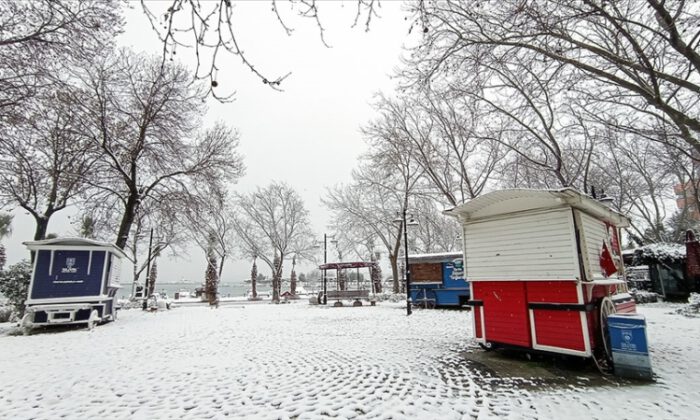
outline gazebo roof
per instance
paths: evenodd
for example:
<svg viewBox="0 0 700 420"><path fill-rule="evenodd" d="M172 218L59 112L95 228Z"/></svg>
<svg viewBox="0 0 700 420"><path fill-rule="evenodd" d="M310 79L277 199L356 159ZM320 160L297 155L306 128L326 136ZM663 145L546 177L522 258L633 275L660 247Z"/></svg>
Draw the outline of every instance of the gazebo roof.
<svg viewBox="0 0 700 420"><path fill-rule="evenodd" d="M337 262L333 263L328 263L319 265L319 270L339 269L362 268L367 268L372 267L378 264L375 262Z"/></svg>

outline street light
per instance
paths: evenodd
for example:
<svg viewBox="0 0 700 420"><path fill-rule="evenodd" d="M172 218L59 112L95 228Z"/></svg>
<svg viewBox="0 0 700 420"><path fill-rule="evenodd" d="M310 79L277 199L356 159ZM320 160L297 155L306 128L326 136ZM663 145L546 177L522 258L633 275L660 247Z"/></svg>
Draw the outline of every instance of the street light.
<svg viewBox="0 0 700 420"><path fill-rule="evenodd" d="M334 235L328 235L324 233L324 241L323 245L324 253L324 264L328 263L327 262L327 246L328 238L330 237L332 243L336 245L338 241L334 239ZM327 283L326 270L323 270L322 278L323 284L323 304L326 305L327 303Z"/></svg>
<svg viewBox="0 0 700 420"><path fill-rule="evenodd" d="M402 211L402 216L394 220L393 222L402 223L402 227L404 236L404 245L405 267L406 289L407 298L406 299L406 306L407 316L412 314L411 302L410 285L410 268L408 258L408 251L407 228L409 226L414 226L418 225L418 223L411 214L410 216L410 220L407 221L407 209L404 207Z"/></svg>

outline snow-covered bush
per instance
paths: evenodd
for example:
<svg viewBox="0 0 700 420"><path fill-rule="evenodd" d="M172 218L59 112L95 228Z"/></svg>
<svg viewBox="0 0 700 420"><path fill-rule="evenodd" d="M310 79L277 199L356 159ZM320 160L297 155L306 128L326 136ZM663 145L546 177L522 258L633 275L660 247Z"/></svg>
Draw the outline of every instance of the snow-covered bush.
<svg viewBox="0 0 700 420"><path fill-rule="evenodd" d="M6 305L0 304L0 323L3 323L8 322L11 320L13 311L11 307Z"/></svg>
<svg viewBox="0 0 700 420"><path fill-rule="evenodd" d="M27 298L28 291L31 275L31 266L29 262L25 260L9 267L0 273L0 293L6 297L16 316L21 318L24 314L25 307L24 303Z"/></svg>
<svg viewBox="0 0 700 420"><path fill-rule="evenodd" d="M389 292L384 292L380 293L376 293L375 296L376 300L382 302L382 301L397 302L406 301L406 294Z"/></svg>
<svg viewBox="0 0 700 420"><path fill-rule="evenodd" d="M641 290L633 289L628 292L632 295L636 303L648 303L657 302L660 297L657 293L645 290Z"/></svg>
<svg viewBox="0 0 700 420"><path fill-rule="evenodd" d="M691 293L688 299L688 304L676 310L676 312L689 317L700 317L700 293Z"/></svg>
<svg viewBox="0 0 700 420"><path fill-rule="evenodd" d="M650 261L662 261L668 263L678 262L684 260L686 257L686 252L685 245L673 243L656 243L641 247L636 249L634 257L635 261L635 265L645 264Z"/></svg>

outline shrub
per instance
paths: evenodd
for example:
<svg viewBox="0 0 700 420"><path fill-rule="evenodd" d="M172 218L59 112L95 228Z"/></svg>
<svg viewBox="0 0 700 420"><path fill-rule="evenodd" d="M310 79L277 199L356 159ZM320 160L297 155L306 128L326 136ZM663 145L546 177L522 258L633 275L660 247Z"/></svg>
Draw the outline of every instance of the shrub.
<svg viewBox="0 0 700 420"><path fill-rule="evenodd" d="M8 322L11 320L13 311L11 307L0 304L0 323L3 323Z"/></svg>
<svg viewBox="0 0 700 420"><path fill-rule="evenodd" d="M31 264L25 260L11 266L0 273L0 293L4 295L17 316L21 318L24 314L25 307L31 275Z"/></svg>

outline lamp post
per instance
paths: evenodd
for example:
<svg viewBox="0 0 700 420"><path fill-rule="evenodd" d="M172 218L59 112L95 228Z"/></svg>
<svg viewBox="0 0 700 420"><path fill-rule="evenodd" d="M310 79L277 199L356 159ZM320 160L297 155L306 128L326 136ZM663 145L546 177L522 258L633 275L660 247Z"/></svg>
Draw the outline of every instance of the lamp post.
<svg viewBox="0 0 700 420"><path fill-rule="evenodd" d="M331 240L331 243L336 243L337 245L337 240L335 240L333 235L332 235L328 235L324 233L324 264L328 263L327 262L327 247L328 237L330 236ZM326 270L323 270L323 279L322 277L323 285L323 304L326 305L327 303L327 283Z"/></svg>
<svg viewBox="0 0 700 420"><path fill-rule="evenodd" d="M153 229L151 228L150 233L148 253L148 257L146 271L146 276L144 289L143 293L145 297L142 304L142 309L146 311L147 307L148 297L149 299L148 293L150 277L150 269L152 254Z"/></svg>
<svg viewBox="0 0 700 420"><path fill-rule="evenodd" d="M410 288L410 267L408 259L408 253L407 226L414 226L419 224L411 216L409 221L407 223L407 208L404 207L402 211L402 218L394 220L397 222L400 222L403 229L404 241L405 272L406 286L406 292L407 296L406 301L406 306L407 316L412 315L412 306Z"/></svg>

